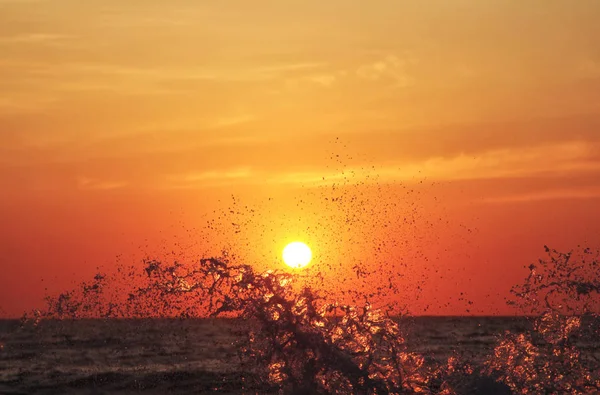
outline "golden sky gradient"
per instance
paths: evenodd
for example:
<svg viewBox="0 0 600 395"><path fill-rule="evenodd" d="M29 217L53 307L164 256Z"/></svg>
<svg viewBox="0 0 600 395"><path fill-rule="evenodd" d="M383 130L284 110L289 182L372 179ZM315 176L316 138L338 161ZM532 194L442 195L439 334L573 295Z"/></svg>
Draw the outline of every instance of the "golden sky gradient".
<svg viewBox="0 0 600 395"><path fill-rule="evenodd" d="M180 220L168 214L178 209L191 227L199 214L214 209L217 197L238 194L257 196L286 196L298 189L342 180L340 169L363 176L367 170L378 176L373 181L400 185L424 179L433 184L454 220L480 230L469 243L481 251L469 253L469 267L491 270L457 275L456 285L483 275L477 300L484 301L485 289L495 287L494 274L505 273L505 258L493 248L521 249L510 256L511 276L491 293L500 293L523 274L516 270L541 254L543 243L597 243L600 229L600 9L600 2L591 0L565 1L354 1L159 1L0 0L0 217L5 276L0 276L0 307L11 313L36 301L40 277L86 274L146 237L155 229ZM3 303L11 298L25 301L21 303ZM452 230L443 237L450 243ZM26 287L14 285L17 277ZM490 303L497 307L500 295Z"/></svg>

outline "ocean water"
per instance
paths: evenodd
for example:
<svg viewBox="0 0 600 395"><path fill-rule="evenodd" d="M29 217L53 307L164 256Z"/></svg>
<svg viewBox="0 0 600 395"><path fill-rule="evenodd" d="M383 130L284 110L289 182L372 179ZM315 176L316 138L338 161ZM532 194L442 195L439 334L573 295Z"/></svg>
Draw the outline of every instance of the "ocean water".
<svg viewBox="0 0 600 395"><path fill-rule="evenodd" d="M13 394L46 393L82 393L89 394L112 393L200 393L218 388L224 391L242 388L239 376L239 361L235 348L235 324L230 320L173 320L165 319L133 320L114 320L90 319L86 320L41 322L38 326L20 329L18 321L2 321L2 336L5 340L0 356L0 393Z"/></svg>
<svg viewBox="0 0 600 395"><path fill-rule="evenodd" d="M21 328L18 320L0 320L0 339L4 340L0 354L0 393L7 394L121 394L138 393L169 394L204 393L242 393L244 389L244 368L238 355L237 344L241 339L240 332L244 330L244 323L237 319L92 319L43 322L34 327ZM532 329L528 319L520 317L410 317L399 321L406 334L406 343L409 350L443 362L456 353L482 360L493 351L499 334L509 331L521 333ZM259 392L271 390L267 388L254 388Z"/></svg>

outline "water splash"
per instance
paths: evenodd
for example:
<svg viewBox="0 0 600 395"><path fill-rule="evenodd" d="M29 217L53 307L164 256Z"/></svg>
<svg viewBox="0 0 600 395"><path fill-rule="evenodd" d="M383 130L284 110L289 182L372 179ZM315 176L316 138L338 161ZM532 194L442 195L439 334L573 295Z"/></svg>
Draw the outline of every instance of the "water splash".
<svg viewBox="0 0 600 395"><path fill-rule="evenodd" d="M507 333L501 336L492 356L486 363L487 374L496 375L499 381L507 384L515 393L530 394L544 393L561 394L581 394L598 393L600 389L600 360L597 348L600 341L600 321L598 317L600 303L600 267L598 259L599 254L588 248L564 253L545 247L549 259L528 266L530 273L523 283L512 288L514 298L509 302L528 314L532 314L533 331L523 334ZM596 347L582 347L586 343L592 343Z"/></svg>
<svg viewBox="0 0 600 395"><path fill-rule="evenodd" d="M512 305L531 315L532 330L521 333L507 332L499 335L490 356L481 362L469 359L458 350L447 360L441 362L409 350L403 328L403 319L384 309L375 309L366 296L362 305L336 303L331 294L319 292L307 285L302 274L272 271L258 272L251 266L237 263L235 257L227 254L217 258L202 259L195 264L167 264L154 260L147 260L142 271L122 268L115 277L99 274L79 288L48 299L48 307L22 319L22 327L50 319L66 320L96 317L108 318L131 317L138 318L172 316L182 318L216 316L237 318L240 337L237 347L245 376L243 381L246 389L258 392L344 394L541 394L587 394L600 392L600 361L598 350L600 338L598 313L599 277L598 253L588 249L567 253L547 249L549 258L529 267L530 272L524 283L514 287Z"/></svg>

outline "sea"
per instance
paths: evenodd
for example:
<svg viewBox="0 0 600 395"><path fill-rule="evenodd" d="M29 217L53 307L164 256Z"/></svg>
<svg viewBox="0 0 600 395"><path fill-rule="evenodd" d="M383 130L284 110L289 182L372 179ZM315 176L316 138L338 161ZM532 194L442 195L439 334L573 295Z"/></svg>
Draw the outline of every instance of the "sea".
<svg viewBox="0 0 600 395"><path fill-rule="evenodd" d="M244 381L244 372L237 346L244 322L234 319L215 318L211 319L109 319L49 320L32 327L22 327L18 320L0 320L0 394L147 394L261 393L270 389L250 388ZM524 317L405 317L399 320L408 350L443 362L454 355L475 360L483 360L493 352L499 336L505 332L522 333L531 330L531 321ZM600 344L589 344L596 352L600 357Z"/></svg>

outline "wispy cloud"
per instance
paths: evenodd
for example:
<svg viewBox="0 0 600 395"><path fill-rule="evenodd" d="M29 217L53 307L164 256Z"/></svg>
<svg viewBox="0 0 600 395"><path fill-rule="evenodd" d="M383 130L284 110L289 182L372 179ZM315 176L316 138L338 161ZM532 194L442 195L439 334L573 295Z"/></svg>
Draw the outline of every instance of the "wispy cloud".
<svg viewBox="0 0 600 395"><path fill-rule="evenodd" d="M588 188L566 189L557 189L526 193L514 194L484 198L481 202L493 204L514 203L520 203L551 200L576 199L591 199L600 198L600 187L590 187Z"/></svg>
<svg viewBox="0 0 600 395"><path fill-rule="evenodd" d="M280 173L269 178L270 183L318 185L344 179L348 182L383 182L406 181L423 179L447 181L458 180L471 180L524 177L548 174L562 175L590 172L600 172L600 160L593 155L597 147L584 142L573 142L569 143L553 144L531 147L493 150L475 155L466 155L462 154L452 157L435 157L420 161L380 165L373 167L346 167L343 174L338 171L326 173L319 171Z"/></svg>
<svg viewBox="0 0 600 395"><path fill-rule="evenodd" d="M310 81L315 83L326 87L330 87L339 79L339 75L335 74L328 74L324 73L322 74L317 74L307 77Z"/></svg>
<svg viewBox="0 0 600 395"><path fill-rule="evenodd" d="M37 96L32 97L28 95L22 95L14 94L9 97L0 97L0 115L13 115L21 113L26 113L34 111L39 111L47 108L57 101L56 97L49 95L43 97Z"/></svg>
<svg viewBox="0 0 600 395"><path fill-rule="evenodd" d="M396 55L390 54L383 58L384 59L377 60L369 64L361 65L356 71L356 75L360 78L373 81L386 80L391 81L395 87L406 87L414 83L414 77L408 72L407 68L416 63L415 59L410 57L404 58L400 58Z"/></svg>
<svg viewBox="0 0 600 395"><path fill-rule="evenodd" d="M19 94L24 94L23 102L43 96L58 96L64 99L81 94L93 97L108 93L123 95L141 95L157 97L168 95L195 94L202 89L215 90L214 86L221 86L225 92L233 85L242 90L257 84L268 84L283 80L289 76L303 75L317 72L324 65L320 63L283 62L257 66L251 64L227 65L184 66L178 67L170 65L139 65L114 61L82 61L66 60L58 62L49 62L42 58L29 60L9 59L0 59L0 72L6 76L14 77L0 83L1 88L19 101ZM68 36L32 34L24 34L10 37L0 37L0 53L4 45L25 43L62 44L62 40ZM21 103L20 106L27 106L27 103Z"/></svg>
<svg viewBox="0 0 600 395"><path fill-rule="evenodd" d="M240 114L238 115L234 115L226 117L220 117L215 120L211 125L211 127L219 128L242 124L247 123L255 119L255 116L248 114Z"/></svg>
<svg viewBox="0 0 600 395"><path fill-rule="evenodd" d="M397 170L399 175L404 175L403 178L412 177L420 174L435 179L466 179L499 178L533 175L550 172L558 173L594 170L600 170L600 163L593 159L594 146L588 143L576 141L564 143L506 149L493 150L475 155L466 155L462 154L452 158L439 157L401 167Z"/></svg>
<svg viewBox="0 0 600 395"><path fill-rule="evenodd" d="M222 170L211 170L207 171L191 172L183 174L173 175L167 177L167 188L199 188L219 186L244 183L246 181L250 180L253 174L249 167L243 167L241 168Z"/></svg>
<svg viewBox="0 0 600 395"><path fill-rule="evenodd" d="M128 182L122 181L114 181L102 180L94 179L86 177L81 177L77 179L77 184L80 189L95 190L111 190L123 188L128 186Z"/></svg>
<svg viewBox="0 0 600 395"><path fill-rule="evenodd" d="M55 44L70 38L72 37L68 35L49 33L22 33L8 36L0 37L0 44Z"/></svg>
<svg viewBox="0 0 600 395"><path fill-rule="evenodd" d="M490 151L475 157L462 155L450 158L433 158L423 161L411 163L347 167L342 170L324 170L320 168L308 169L304 171L282 169L278 170L253 169L246 167L192 172L168 176L168 188L192 188L241 185L275 185L316 187L333 183L348 184L356 184L408 182L426 179L433 181L460 181L520 178L543 175L558 176L600 173L600 162L589 155L594 149L583 143L574 142L569 144L551 145L519 149ZM496 200L545 199L594 196L599 190L574 190L567 189L550 192L544 192L498 198Z"/></svg>
<svg viewBox="0 0 600 395"><path fill-rule="evenodd" d="M306 75L296 77L288 81L288 86L298 86L302 82L308 82L329 88L336 84L342 85L354 82L358 80L367 81L374 83L385 83L394 88L402 88L410 86L415 83L414 77L408 69L417 64L417 60L413 57L408 56L400 57L394 54L388 54L383 56L379 56L365 63L352 67L334 69L325 65L321 65L319 72L315 74L314 70L307 69Z"/></svg>
<svg viewBox="0 0 600 395"><path fill-rule="evenodd" d="M600 78L600 60L591 58L587 58L578 64L576 70L579 76L585 79L590 78Z"/></svg>
<svg viewBox="0 0 600 395"><path fill-rule="evenodd" d="M48 2L48 0L0 0L0 4L20 4L39 3Z"/></svg>

